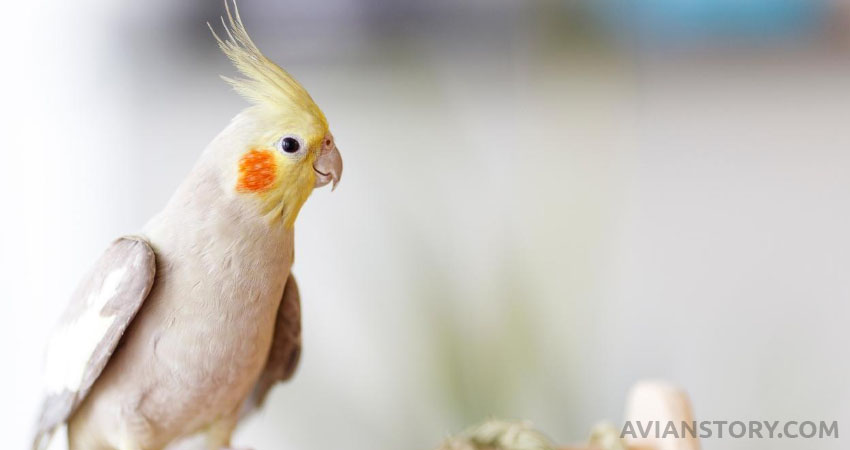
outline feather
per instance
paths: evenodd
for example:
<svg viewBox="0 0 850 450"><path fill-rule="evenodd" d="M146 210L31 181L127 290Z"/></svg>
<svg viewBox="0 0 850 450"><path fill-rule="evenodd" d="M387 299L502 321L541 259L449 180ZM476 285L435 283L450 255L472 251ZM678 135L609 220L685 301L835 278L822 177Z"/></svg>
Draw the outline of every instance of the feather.
<svg viewBox="0 0 850 450"><path fill-rule="evenodd" d="M227 18L221 17L222 24L226 33L226 39L222 39L209 22L206 22L221 49L243 76L238 78L221 77L245 98L256 105L270 108L279 112L306 113L316 127L327 130L327 120L322 112L305 89L286 71L263 55L245 29L235 0L225 0ZM231 10L230 1L234 2Z"/></svg>
<svg viewBox="0 0 850 450"><path fill-rule="evenodd" d="M56 428L66 421L85 398L107 364L114 350L153 286L156 269L154 252L146 240L140 237L128 236L116 240L104 253L75 292L55 332L48 350L45 372L48 388L42 405L33 446L34 450L42 450L47 447Z"/></svg>

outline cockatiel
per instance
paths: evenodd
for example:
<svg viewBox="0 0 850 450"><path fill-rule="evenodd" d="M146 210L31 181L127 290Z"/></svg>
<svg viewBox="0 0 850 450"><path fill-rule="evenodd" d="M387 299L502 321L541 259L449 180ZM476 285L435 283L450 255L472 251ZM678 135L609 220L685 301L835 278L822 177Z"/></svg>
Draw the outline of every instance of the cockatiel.
<svg viewBox="0 0 850 450"><path fill-rule="evenodd" d="M339 183L343 164L324 114L296 80L260 52L247 33L235 5L227 6L226 37L213 36L243 77L226 80L253 105L241 112L209 145L164 209L145 226L141 235L121 237L109 247L77 289L49 344L45 368L47 391L37 426L34 449L45 449L56 430L66 423L70 450L138 450L163 449L187 436L205 434L206 449L218 450L230 447L230 436L242 416L261 405L274 382L289 379L298 363L301 343L299 293L289 270L293 261L293 225L302 206L315 187Z"/></svg>

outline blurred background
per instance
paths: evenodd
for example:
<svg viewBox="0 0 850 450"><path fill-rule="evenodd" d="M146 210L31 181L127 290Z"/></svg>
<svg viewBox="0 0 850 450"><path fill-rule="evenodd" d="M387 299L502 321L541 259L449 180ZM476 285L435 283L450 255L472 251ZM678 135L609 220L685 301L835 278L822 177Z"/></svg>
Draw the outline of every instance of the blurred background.
<svg viewBox="0 0 850 450"><path fill-rule="evenodd" d="M430 449L447 435L490 416L528 419L558 442L581 442L595 422L620 420L627 388L639 378L665 378L686 387L692 396L698 420L827 420L850 426L850 326L850 44L850 7L844 2L789 0L674 0L526 1L240 0L243 19L261 49L300 79L327 114L347 166L338 191L316 191L298 218L296 274L302 289L305 350L296 380L275 390L267 409L240 430L234 443L260 449ZM81 0L11 2L4 7L0 157L0 280L1 420L5 448L25 448L39 398L42 357L47 335L79 278L114 237L137 231L166 201L204 147L245 104L217 75L234 73L205 27L224 11L220 0L120 2ZM840 440L723 440L705 441L706 449L847 448Z"/></svg>

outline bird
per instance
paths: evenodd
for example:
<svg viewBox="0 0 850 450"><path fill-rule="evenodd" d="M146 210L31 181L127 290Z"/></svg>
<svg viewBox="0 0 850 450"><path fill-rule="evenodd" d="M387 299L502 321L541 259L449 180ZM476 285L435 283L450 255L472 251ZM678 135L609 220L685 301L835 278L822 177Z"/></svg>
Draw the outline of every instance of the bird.
<svg viewBox="0 0 850 450"><path fill-rule="evenodd" d="M232 8L226 0L222 37L207 23L217 44L239 72L237 77L222 77L250 103L208 145L164 208L147 222L138 234L120 237L109 246L76 288L48 343L45 364L45 393L36 422L32 449L45 450L59 430L66 428L69 450L152 450L172 448L189 438L201 440L209 450L231 449L231 434L243 418L262 406L272 386L293 376L301 354L301 321L299 288L290 271L293 261L293 228L300 210L314 189L330 184L333 191L342 176L342 159L324 114L297 79L261 53L247 32L234 0Z"/></svg>

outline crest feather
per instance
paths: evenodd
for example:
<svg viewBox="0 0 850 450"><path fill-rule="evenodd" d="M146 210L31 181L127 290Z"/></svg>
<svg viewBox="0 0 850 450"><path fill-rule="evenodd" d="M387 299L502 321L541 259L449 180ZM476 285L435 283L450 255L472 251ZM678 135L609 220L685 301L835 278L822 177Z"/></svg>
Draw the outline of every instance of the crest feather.
<svg viewBox="0 0 850 450"><path fill-rule="evenodd" d="M234 0L225 0L227 19L221 18L228 39L221 39L209 22L207 24L221 49L243 76L239 78L221 77L226 81L238 92L249 101L257 105L292 111L302 110L311 114L326 126L326 120L324 115L304 88L285 70L263 55L247 33ZM230 1L233 1L232 13L229 5Z"/></svg>

